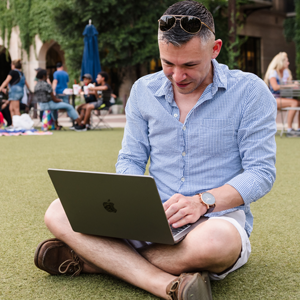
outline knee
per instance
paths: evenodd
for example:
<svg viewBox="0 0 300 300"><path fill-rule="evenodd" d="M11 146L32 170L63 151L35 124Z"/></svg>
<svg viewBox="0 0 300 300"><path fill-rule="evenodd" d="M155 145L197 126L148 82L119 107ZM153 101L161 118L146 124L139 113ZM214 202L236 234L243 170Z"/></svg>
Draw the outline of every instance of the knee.
<svg viewBox="0 0 300 300"><path fill-rule="evenodd" d="M56 199L56 200L52 202L46 212L44 217L44 221L48 229L57 237L58 237L60 229L63 230L64 226L64 224L68 224L68 220L64 210L59 199Z"/></svg>
<svg viewBox="0 0 300 300"><path fill-rule="evenodd" d="M201 266L210 267L216 268L222 271L223 267L225 269L229 266L227 265L233 264L236 260L241 250L242 246L241 238L239 233L235 226L229 222L225 220L210 220L203 224L201 239L198 236L199 243L199 247L194 250L192 255L196 258L196 264Z"/></svg>
<svg viewBox="0 0 300 300"><path fill-rule="evenodd" d="M292 101L292 105L290 106L294 107L298 107L299 105L299 101L295 100L296 99L291 99Z"/></svg>

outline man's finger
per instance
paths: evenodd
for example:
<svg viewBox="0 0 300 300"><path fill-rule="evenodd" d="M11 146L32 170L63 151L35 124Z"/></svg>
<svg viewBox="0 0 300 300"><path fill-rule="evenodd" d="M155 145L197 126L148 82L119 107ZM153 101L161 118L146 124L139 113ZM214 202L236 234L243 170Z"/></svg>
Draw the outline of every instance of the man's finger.
<svg viewBox="0 0 300 300"><path fill-rule="evenodd" d="M188 210L184 207L177 206L177 211L172 214L168 217L167 216L169 224L173 224L177 222L183 218L184 218L188 215L187 211ZM173 206L169 209L171 210Z"/></svg>
<svg viewBox="0 0 300 300"><path fill-rule="evenodd" d="M171 217L179 211L182 207L179 202L177 202L173 204L165 211L167 219L169 220L170 216Z"/></svg>
<svg viewBox="0 0 300 300"><path fill-rule="evenodd" d="M184 197L180 194L174 194L173 196L166 201L163 205L165 211L173 204L179 201L180 197Z"/></svg>
<svg viewBox="0 0 300 300"><path fill-rule="evenodd" d="M195 218L191 215L187 215L183 218L182 218L176 222L171 225L173 226L171 227L178 228L191 223L195 223L192 220Z"/></svg>
<svg viewBox="0 0 300 300"><path fill-rule="evenodd" d="M187 214L185 217L172 224L171 224L174 228L178 228L188 224L192 224L196 222L200 217L200 215L198 216L195 214Z"/></svg>

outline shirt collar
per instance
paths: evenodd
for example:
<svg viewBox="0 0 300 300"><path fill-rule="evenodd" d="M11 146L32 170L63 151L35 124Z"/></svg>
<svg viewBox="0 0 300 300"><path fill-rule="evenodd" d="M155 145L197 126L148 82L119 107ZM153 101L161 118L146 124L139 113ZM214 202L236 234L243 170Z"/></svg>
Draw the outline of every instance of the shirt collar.
<svg viewBox="0 0 300 300"><path fill-rule="evenodd" d="M227 89L227 78L223 70L220 66L218 62L214 59L212 60L213 68L213 73L214 71L213 78L212 88L211 90L213 96L216 92L217 92L219 88L222 88Z"/></svg>
<svg viewBox="0 0 300 300"><path fill-rule="evenodd" d="M214 71L212 87L211 92L213 96L216 92L217 92L219 88L223 88L227 89L227 78L224 72L217 61L214 59L212 60L213 68L213 73ZM172 103L173 99L173 90L172 85L169 79L162 73L164 77L162 80L163 82L159 89L156 91L155 96L159 97L164 96L167 102Z"/></svg>

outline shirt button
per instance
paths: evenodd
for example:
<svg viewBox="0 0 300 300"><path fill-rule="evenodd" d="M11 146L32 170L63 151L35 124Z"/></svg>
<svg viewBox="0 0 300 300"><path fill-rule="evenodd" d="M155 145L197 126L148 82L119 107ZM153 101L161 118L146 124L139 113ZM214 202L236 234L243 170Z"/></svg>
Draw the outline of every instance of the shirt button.
<svg viewBox="0 0 300 300"><path fill-rule="evenodd" d="M174 117L178 117L178 113L177 115L175 112Z"/></svg>
<svg viewBox="0 0 300 300"><path fill-rule="evenodd" d="M184 176L183 178L182 176L181 181L184 182L185 180Z"/></svg>
<svg viewBox="0 0 300 300"><path fill-rule="evenodd" d="M182 156L185 156L186 154L186 152L182 152Z"/></svg>
<svg viewBox="0 0 300 300"><path fill-rule="evenodd" d="M186 126L183 126L182 130L183 129L184 132L186 130Z"/></svg>

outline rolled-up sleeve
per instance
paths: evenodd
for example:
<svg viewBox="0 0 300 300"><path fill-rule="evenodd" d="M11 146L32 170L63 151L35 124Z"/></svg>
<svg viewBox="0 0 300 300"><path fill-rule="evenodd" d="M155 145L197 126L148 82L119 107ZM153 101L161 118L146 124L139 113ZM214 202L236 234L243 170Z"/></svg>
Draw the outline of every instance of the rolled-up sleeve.
<svg viewBox="0 0 300 300"><path fill-rule="evenodd" d="M138 107L138 103L139 99L143 95L137 93L137 88L139 81L133 85L130 96L127 103L125 111L126 111L126 124L122 144L122 148L119 153L117 162L116 167L116 173L122 174L143 175L147 164L150 153L150 148L148 136L148 123L145 119L141 114Z"/></svg>
<svg viewBox="0 0 300 300"><path fill-rule="evenodd" d="M263 81L256 79L246 93L244 106L242 112L240 124L237 134L237 138L242 164L243 172L226 183L233 186L241 195L246 205L257 200L262 197L270 191L276 178L276 170L275 166L276 154L276 145L275 141L276 125L276 117L277 109L276 100L269 91Z"/></svg>

